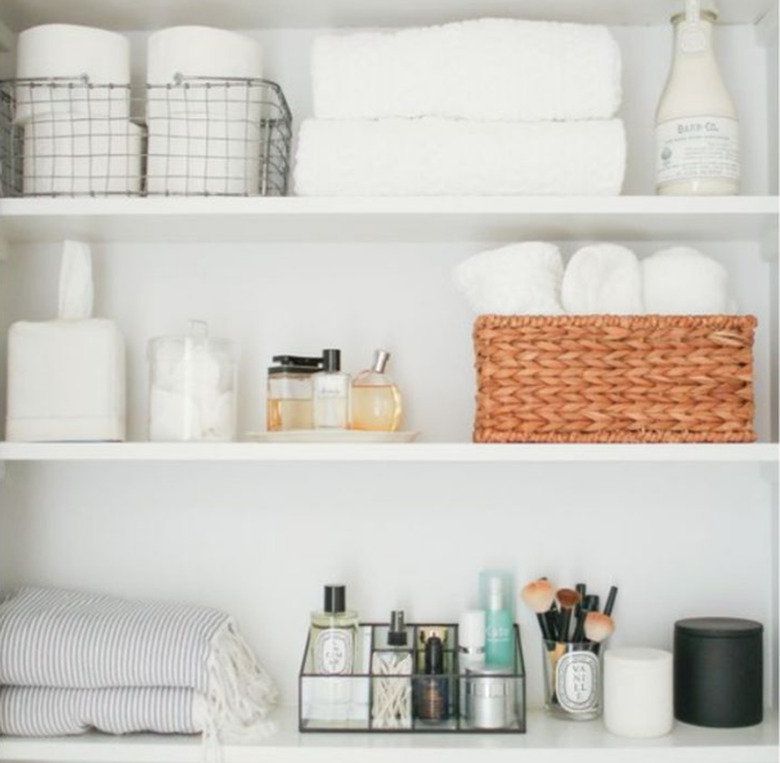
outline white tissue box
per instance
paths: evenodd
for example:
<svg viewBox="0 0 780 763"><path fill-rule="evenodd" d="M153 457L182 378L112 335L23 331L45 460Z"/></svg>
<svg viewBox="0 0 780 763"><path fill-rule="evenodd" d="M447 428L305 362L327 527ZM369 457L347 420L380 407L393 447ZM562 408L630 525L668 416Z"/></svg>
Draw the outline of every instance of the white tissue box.
<svg viewBox="0 0 780 763"><path fill-rule="evenodd" d="M120 441L125 439L126 423L125 394L125 351L124 340L115 323L104 319L56 320L45 322L17 322L9 329L8 352L8 406L5 438L10 441Z"/></svg>

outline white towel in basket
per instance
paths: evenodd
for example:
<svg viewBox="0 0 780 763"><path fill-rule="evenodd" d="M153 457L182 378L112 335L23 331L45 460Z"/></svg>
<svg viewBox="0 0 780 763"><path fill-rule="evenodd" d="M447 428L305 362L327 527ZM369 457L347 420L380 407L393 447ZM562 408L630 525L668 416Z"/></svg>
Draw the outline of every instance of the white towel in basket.
<svg viewBox="0 0 780 763"><path fill-rule="evenodd" d="M301 126L294 173L296 194L306 196L523 195L619 195L625 172L626 143L623 124L620 120L546 123L486 122L425 118L376 120L305 120Z"/></svg>
<svg viewBox="0 0 780 763"><path fill-rule="evenodd" d="M563 264L560 251L554 244L543 242L522 242L479 253L470 257L455 268L453 277L457 287L465 295L475 314L502 314L552 315L564 313L560 301L560 292Z"/></svg>
<svg viewBox="0 0 780 763"><path fill-rule="evenodd" d="M44 690L53 688L99 692L108 689L143 689L161 693L155 701L165 708L165 689L189 689L201 696L204 708L199 718L189 717L176 731L185 732L198 723L204 730L206 739L216 740L223 734L243 730L254 735L272 728L266 717L276 702L277 690L237 631L234 620L217 610L170 602L136 602L98 594L32 586L24 587L0 605L0 685L15 687L34 687L43 691L26 694L40 715L49 702L64 702ZM82 700L72 700L70 706L76 721L86 722L95 715L96 696ZM112 727L133 722L133 702L127 699L109 719ZM11 733L0 725L0 733Z"/></svg>
<svg viewBox="0 0 780 763"><path fill-rule="evenodd" d="M580 248L571 258L564 273L562 285L562 301L567 314L615 314L640 315L644 313L641 273L639 262L634 252L623 246L607 243L602 243Z"/></svg>
<svg viewBox="0 0 780 763"><path fill-rule="evenodd" d="M621 102L621 59L619 47L606 27L564 23L498 19L479 19L425 28L319 36L315 41L312 54L312 74L315 116L319 118L372 118L432 116L487 120L541 121L551 120L609 119L616 114Z"/></svg>

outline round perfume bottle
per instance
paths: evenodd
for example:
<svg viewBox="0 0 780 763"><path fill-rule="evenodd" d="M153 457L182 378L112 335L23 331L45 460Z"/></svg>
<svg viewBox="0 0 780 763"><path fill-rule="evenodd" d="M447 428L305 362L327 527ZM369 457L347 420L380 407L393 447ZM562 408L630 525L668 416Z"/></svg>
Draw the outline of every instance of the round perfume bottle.
<svg viewBox="0 0 780 763"><path fill-rule="evenodd" d="M351 428L357 430L382 431L397 431L401 423L402 411L402 402L399 390L384 370L391 354L383 350L376 350L372 367L358 374L353 380L351 395Z"/></svg>

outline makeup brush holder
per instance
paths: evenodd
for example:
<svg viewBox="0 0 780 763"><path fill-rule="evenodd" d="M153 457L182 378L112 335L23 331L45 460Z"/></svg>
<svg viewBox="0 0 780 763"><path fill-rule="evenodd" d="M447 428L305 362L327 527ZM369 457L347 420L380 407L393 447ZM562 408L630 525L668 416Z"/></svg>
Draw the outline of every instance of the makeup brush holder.
<svg viewBox="0 0 780 763"><path fill-rule="evenodd" d="M545 698L545 708L552 716L568 720L583 721L598 718L602 712L602 663L600 653L600 644L589 642L565 643L544 640L543 645L543 655Z"/></svg>
<svg viewBox="0 0 780 763"><path fill-rule="evenodd" d="M299 728L300 732L453 733L524 733L526 729L525 691L525 672L519 629L514 625L514 650L512 664L500 669L490 667L475 669L461 664L457 647L459 640L457 623L407 624L405 644L397 647L389 643L389 625L368 623L359 625L353 669L347 673L328 675L316 672L310 643L307 643L299 679ZM436 673L426 673L426 640L433 635L441 640L441 671Z"/></svg>

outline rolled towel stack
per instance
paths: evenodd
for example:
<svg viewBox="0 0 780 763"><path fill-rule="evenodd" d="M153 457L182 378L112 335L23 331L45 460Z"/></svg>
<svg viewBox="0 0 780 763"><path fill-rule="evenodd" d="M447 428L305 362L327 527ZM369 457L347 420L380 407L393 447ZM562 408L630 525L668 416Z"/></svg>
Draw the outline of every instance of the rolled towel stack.
<svg viewBox="0 0 780 763"><path fill-rule="evenodd" d="M203 194L254 195L259 193L261 145L261 95L259 87L248 82L262 77L262 52L259 44L250 38L233 32L205 27L187 26L165 29L151 35L148 44L147 79L148 86L147 119L149 130L148 174L147 189L150 194Z"/></svg>
<svg viewBox="0 0 780 763"><path fill-rule="evenodd" d="M737 304L731 295L728 272L721 264L699 251L688 247L676 247L660 251L640 262L629 248L609 243L593 244L580 249L572 256L564 271L560 252L554 244L528 241L476 254L457 266L454 271L454 281L476 314L516 315L638 315L649 314L672 315L720 315L737 313Z"/></svg>
<svg viewBox="0 0 780 763"><path fill-rule="evenodd" d="M613 244L604 243L582 248L573 255L566 268L561 287L563 307L568 314L616 314L639 315L644 313L640 264L635 254L625 247Z"/></svg>
<svg viewBox="0 0 780 763"><path fill-rule="evenodd" d="M37 82L19 82L15 92L15 122L24 128L23 193L28 194L83 194L138 193L141 189L142 128L130 121L130 48L128 39L116 33L94 28L62 24L52 24L30 28L19 35L17 49L17 79Z"/></svg>
<svg viewBox="0 0 780 763"><path fill-rule="evenodd" d="M563 194L614 195L620 192L625 171L625 136L622 122L613 118L621 103L621 64L619 48L606 27L503 19L481 19L421 29L320 36L314 43L312 61L315 118L301 125L294 184L298 195L484 195Z"/></svg>
<svg viewBox="0 0 780 763"><path fill-rule="evenodd" d="M165 733L203 733L207 742L235 736L262 736L274 729L267 717L276 702L277 690L237 631L234 620L217 610L174 603L140 603L97 594L29 586L20 589L0 605L0 734L39 736L78 734L93 729L111 733L150 731Z"/></svg>

